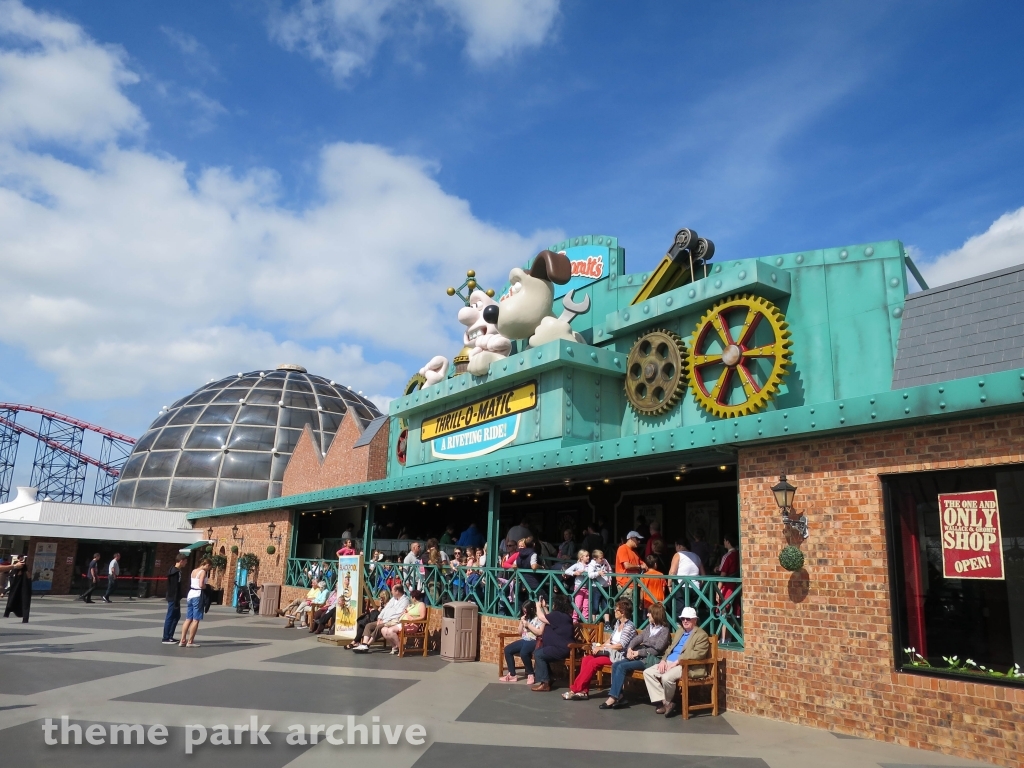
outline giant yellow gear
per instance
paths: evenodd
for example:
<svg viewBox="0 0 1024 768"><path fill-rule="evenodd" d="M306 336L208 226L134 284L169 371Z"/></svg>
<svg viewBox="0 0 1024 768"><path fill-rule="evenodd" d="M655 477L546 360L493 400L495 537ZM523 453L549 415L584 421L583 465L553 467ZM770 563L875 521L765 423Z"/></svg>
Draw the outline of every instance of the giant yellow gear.
<svg viewBox="0 0 1024 768"><path fill-rule="evenodd" d="M625 384L626 395L632 406L638 413L649 416L660 415L670 410L681 398L686 385L686 371L687 355L685 345L678 335L668 330L655 330L642 335L631 349L627 358L627 374Z"/></svg>
<svg viewBox="0 0 1024 768"><path fill-rule="evenodd" d="M791 360L790 335L784 316L772 303L758 296L744 295L731 297L714 305L700 320L695 330L688 358L691 389L696 400L705 410L721 418L731 418L754 413L762 409L777 392Z"/></svg>
<svg viewBox="0 0 1024 768"><path fill-rule="evenodd" d="M407 396L420 389L426 384L426 379L424 375L416 372L410 379L405 386L403 392L403 396ZM404 418L399 418L399 426L403 431L409 427Z"/></svg>

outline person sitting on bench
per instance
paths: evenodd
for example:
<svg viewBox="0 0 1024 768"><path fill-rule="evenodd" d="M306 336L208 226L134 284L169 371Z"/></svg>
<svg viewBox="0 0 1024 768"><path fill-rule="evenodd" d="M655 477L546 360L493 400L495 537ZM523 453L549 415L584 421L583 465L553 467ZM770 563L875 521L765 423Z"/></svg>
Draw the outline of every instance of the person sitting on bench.
<svg viewBox="0 0 1024 768"><path fill-rule="evenodd" d="M337 591L334 590L330 592L324 605L313 613L309 625L309 633L321 634L329 621L333 621L338 595Z"/></svg>
<svg viewBox="0 0 1024 768"><path fill-rule="evenodd" d="M425 593L417 589L412 589L409 595L410 599L409 604L397 623L387 625L382 628L381 632L386 644L391 647L390 654L395 655L399 654L400 635L403 622L416 622L406 625L406 632L415 634L420 632L427 617L427 610L426 605L423 601L425 597Z"/></svg>
<svg viewBox="0 0 1024 768"><path fill-rule="evenodd" d="M290 619L287 628L293 628L297 619L299 622L299 626L309 626L312 622L311 620L314 613L325 605L328 598L328 589L325 581L314 581L315 594L312 599L308 599L297 610L294 617Z"/></svg>
<svg viewBox="0 0 1024 768"><path fill-rule="evenodd" d="M616 602L614 610L616 622L613 632L608 640L602 644L593 643L592 652L582 658L579 671L570 685L570 690L563 693L562 698L568 700L588 700L591 683L598 671L612 666L614 662L624 657L624 650L631 642L636 635L635 627L628 617L632 615L633 607L631 600L622 599Z"/></svg>
<svg viewBox="0 0 1024 768"><path fill-rule="evenodd" d="M670 718L676 709L673 700L683 669L678 662L688 660L697 660L707 658L710 652L710 640L706 632L697 625L697 614L695 608L687 606L683 609L680 615L681 622L680 627L673 636L665 657L656 665L645 669L643 676L652 703L659 704L655 713ZM706 673L705 667L694 666L689 668L689 675L693 678L703 677Z"/></svg>
<svg viewBox="0 0 1024 768"><path fill-rule="evenodd" d="M368 623L364 629L360 644L351 649L359 653L368 653L371 644L381 639L384 627L397 625L408 608L410 603L409 599L405 594L404 586L397 582L391 589L392 598L381 611L377 621Z"/></svg>
<svg viewBox="0 0 1024 768"><path fill-rule="evenodd" d="M302 598L298 598L290 603L283 611L278 612L288 620L286 628L294 628L294 623L300 609L315 598L319 590L317 581L313 579L309 592Z"/></svg>
<svg viewBox="0 0 1024 768"><path fill-rule="evenodd" d="M648 626L630 642L623 658L612 663L611 672L611 685L608 697L605 702L600 705L599 709L611 709L626 706L621 694L625 680L632 672L641 671L657 661L665 652L671 640L671 631L667 622L665 606L661 603L650 604L647 612Z"/></svg>
<svg viewBox="0 0 1024 768"><path fill-rule="evenodd" d="M350 650L354 649L360 642L365 633L366 628L370 623L378 621L380 612L391 598L391 592L386 588L381 590L377 599L369 601L370 609L358 616L356 626L356 631L353 641L343 647Z"/></svg>

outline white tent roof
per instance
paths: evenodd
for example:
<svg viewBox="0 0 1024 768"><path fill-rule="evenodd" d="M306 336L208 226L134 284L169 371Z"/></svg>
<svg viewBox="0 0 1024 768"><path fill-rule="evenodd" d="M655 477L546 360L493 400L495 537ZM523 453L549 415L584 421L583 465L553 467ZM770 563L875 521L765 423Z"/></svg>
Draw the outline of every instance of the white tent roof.
<svg viewBox="0 0 1024 768"><path fill-rule="evenodd" d="M7 536L27 536L138 542L191 544L202 539L201 531L192 529L185 512L167 510L70 503L36 499L36 488L19 487L17 496L13 501L0 505L0 534Z"/></svg>

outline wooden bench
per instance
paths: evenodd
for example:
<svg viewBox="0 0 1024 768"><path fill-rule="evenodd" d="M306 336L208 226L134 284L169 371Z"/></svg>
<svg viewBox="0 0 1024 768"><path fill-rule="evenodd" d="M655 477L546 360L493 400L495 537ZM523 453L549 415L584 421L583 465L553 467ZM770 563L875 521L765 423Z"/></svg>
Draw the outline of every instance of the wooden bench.
<svg viewBox="0 0 1024 768"><path fill-rule="evenodd" d="M574 625L574 642L569 645L570 657L565 662L568 669L570 687L574 681L583 657L592 654L593 643L604 644L604 629L602 623L584 623L580 622ZM605 672L603 668L597 671L597 683L599 688L603 686L603 681Z"/></svg>
<svg viewBox="0 0 1024 768"><path fill-rule="evenodd" d="M710 709L713 716L719 716L719 671L721 658L719 652L717 635L709 635L710 645L708 658L697 660L684 660L677 663L685 668L678 684L681 698L682 710L681 716L683 720L689 719L691 712L696 710L701 711ZM693 705L689 704L689 694L691 689L696 689L710 687L711 691L711 698L710 703ZM706 673L700 677L690 677L689 672L691 667L704 667ZM631 679L643 681L643 670L633 670L630 675Z"/></svg>
<svg viewBox="0 0 1024 768"><path fill-rule="evenodd" d="M578 671L578 663L584 655L588 654L593 642L602 643L604 636L603 625L599 623L576 623L574 627L574 642L569 645L570 655L564 662L569 678L570 685L572 684ZM497 635L498 645L497 669L499 679L505 675L504 649L507 642L521 639L521 635L517 633L500 633ZM604 673L599 672L599 677ZM513 672L509 670L509 675Z"/></svg>
<svg viewBox="0 0 1024 768"><path fill-rule="evenodd" d="M426 616L423 620L413 621L404 620L400 622L400 626L398 638L398 655L400 658L405 656L407 641L419 639L422 647L422 656L428 656L428 640L427 623L428 619ZM419 626L418 631L413 631L408 628L411 626Z"/></svg>

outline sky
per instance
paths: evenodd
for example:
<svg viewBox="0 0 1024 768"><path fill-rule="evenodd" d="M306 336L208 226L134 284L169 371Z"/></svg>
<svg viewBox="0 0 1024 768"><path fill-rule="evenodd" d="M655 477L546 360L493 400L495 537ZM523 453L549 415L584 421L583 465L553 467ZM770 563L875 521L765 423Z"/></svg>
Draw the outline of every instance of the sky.
<svg viewBox="0 0 1024 768"><path fill-rule="evenodd" d="M187 1L0 0L0 400L50 408L138 436L163 407L214 377L294 362L385 403L427 359L459 350L458 302L443 292L474 267L484 285L500 287L509 269L565 235L611 234L627 249L627 271L642 272L657 263L682 225L716 241L716 259L744 258L897 238L904 242L932 286L1024 262L1024 5L1019 3L917 2L617 2L597 0L267 0Z"/></svg>

